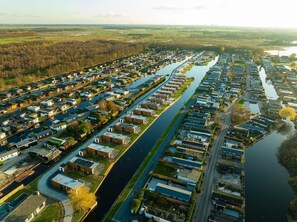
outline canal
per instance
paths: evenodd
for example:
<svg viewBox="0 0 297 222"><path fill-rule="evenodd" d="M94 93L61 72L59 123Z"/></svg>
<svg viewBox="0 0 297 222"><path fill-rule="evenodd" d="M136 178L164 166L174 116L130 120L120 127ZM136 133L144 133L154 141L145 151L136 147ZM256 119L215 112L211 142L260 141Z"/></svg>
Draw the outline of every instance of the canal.
<svg viewBox="0 0 297 222"><path fill-rule="evenodd" d="M112 205L123 189L129 181L145 158L149 152L166 129L177 113L183 106L186 101L191 97L200 83L204 76L211 66L213 66L217 60L217 58L205 66L194 66L186 75L189 77L195 77L194 81L177 102L162 114L153 124L131 147L117 162L107 176L96 194L98 201L98 205L88 216L85 221L98 221L102 220L104 216ZM160 70L157 74L171 73L173 69L177 67L180 63L172 64Z"/></svg>
<svg viewBox="0 0 297 222"><path fill-rule="evenodd" d="M94 97L90 100L83 101L76 106L69 109L66 112L57 114L52 120L47 120L41 123L39 127L37 128L33 128L27 129L21 133L18 134L8 138L7 140L7 144L5 145L0 146L0 153L6 150L8 142L9 143L15 142L13 143L15 143L26 138L31 134L40 132L41 131L46 127L47 127L51 126L54 119L57 120L63 121L63 119L72 115L77 114L84 112L84 108L94 105L99 100L104 97L103 93ZM168 65L162 69L161 69L156 73L160 75L165 75L171 72L174 68L183 63L183 61L182 61L180 62L179 62ZM146 81L153 77L153 75L148 75L137 80L132 84L126 87L130 90L137 87L142 84ZM17 111L13 114L17 116L21 114L21 111ZM4 121L6 119L0 119L0 122Z"/></svg>
<svg viewBox="0 0 297 222"><path fill-rule="evenodd" d="M274 131L273 133L267 136L246 150L245 167L246 206L246 222L285 222L287 221L286 217L288 213L288 208L290 200L294 197L294 193L288 182L289 175L286 169L279 164L277 157L278 150L283 141L295 132L294 128L291 128L291 130L287 132ZM263 68L258 70L267 99L277 100L278 96L272 83L266 80L266 74Z"/></svg>
<svg viewBox="0 0 297 222"><path fill-rule="evenodd" d="M259 67L259 72L260 78L262 82L262 87L264 88L265 94L267 99L273 100L277 100L279 96L278 95L271 81L266 79L267 77L265 70L263 67Z"/></svg>

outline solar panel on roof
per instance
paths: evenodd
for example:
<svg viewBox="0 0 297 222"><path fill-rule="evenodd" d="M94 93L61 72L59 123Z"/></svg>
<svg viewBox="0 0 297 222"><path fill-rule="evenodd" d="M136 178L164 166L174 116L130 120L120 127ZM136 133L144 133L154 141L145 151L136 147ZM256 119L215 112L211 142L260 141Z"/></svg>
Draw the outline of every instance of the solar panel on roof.
<svg viewBox="0 0 297 222"><path fill-rule="evenodd" d="M86 160L81 159L77 159L73 162L81 166L87 167L91 167L93 164L93 162Z"/></svg>

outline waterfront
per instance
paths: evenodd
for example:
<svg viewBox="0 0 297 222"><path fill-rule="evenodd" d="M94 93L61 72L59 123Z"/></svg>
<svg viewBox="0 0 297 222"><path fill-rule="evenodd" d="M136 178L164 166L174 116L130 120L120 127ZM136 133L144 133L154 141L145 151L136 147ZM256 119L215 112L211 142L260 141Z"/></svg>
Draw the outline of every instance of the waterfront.
<svg viewBox="0 0 297 222"><path fill-rule="evenodd" d="M297 54L297 46L291 46L289 47L283 47L283 49L281 50L268 50L264 51L272 55L287 56L289 56L294 53Z"/></svg>
<svg viewBox="0 0 297 222"><path fill-rule="evenodd" d="M285 222L288 211L289 202L293 198L294 194L288 182L288 178L289 176L287 170L278 163L277 154L278 149L281 144L287 137L279 132L275 131L258 142L246 150L245 174L246 198L246 221L257 222L267 221L272 222Z"/></svg>
<svg viewBox="0 0 297 222"><path fill-rule="evenodd" d="M267 99L277 100L279 96L278 95L271 81L272 80L267 80L267 76L265 71L263 67L259 68L259 72L260 78L262 82L262 87L264 88L265 94Z"/></svg>
<svg viewBox="0 0 297 222"><path fill-rule="evenodd" d="M86 220L87 221L98 221L102 219L125 186L131 178L149 152L166 129L179 110L183 107L184 103L191 97L207 71L215 62L216 60L203 67L193 67L187 74L188 77L195 77L194 81L177 102L160 116L156 121L122 157L114 166L104 181L96 194L99 202L98 207L94 209L94 211L90 213ZM169 73L177 66L170 65L159 71Z"/></svg>

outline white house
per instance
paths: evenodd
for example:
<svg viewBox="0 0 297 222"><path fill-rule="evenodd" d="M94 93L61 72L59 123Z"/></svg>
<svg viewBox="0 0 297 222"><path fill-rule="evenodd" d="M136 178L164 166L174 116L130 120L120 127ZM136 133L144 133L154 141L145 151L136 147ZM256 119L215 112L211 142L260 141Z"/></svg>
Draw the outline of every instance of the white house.
<svg viewBox="0 0 297 222"><path fill-rule="evenodd" d="M6 133L4 132L0 132L0 139L2 139L6 138Z"/></svg>
<svg viewBox="0 0 297 222"><path fill-rule="evenodd" d="M29 106L27 109L27 110L32 112L36 112L40 111L40 107L38 106Z"/></svg>
<svg viewBox="0 0 297 222"><path fill-rule="evenodd" d="M20 151L16 150L10 150L12 151L5 152L0 154L0 159L1 161L5 161L9 159L11 159L17 157L20 153Z"/></svg>

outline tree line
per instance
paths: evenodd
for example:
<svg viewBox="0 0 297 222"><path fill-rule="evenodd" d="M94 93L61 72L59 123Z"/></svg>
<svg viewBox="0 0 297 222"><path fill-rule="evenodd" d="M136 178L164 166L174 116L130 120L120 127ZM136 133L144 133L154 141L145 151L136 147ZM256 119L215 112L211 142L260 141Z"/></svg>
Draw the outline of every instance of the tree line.
<svg viewBox="0 0 297 222"><path fill-rule="evenodd" d="M16 85L35 81L41 78L51 77L60 74L85 67L106 62L121 57L127 56L142 51L146 46L142 44L113 41L97 40L92 40L88 41L70 41L54 43L50 41L38 41L19 43L6 44L0 45L0 80L3 88L3 82L8 79L14 78L17 80Z"/></svg>

